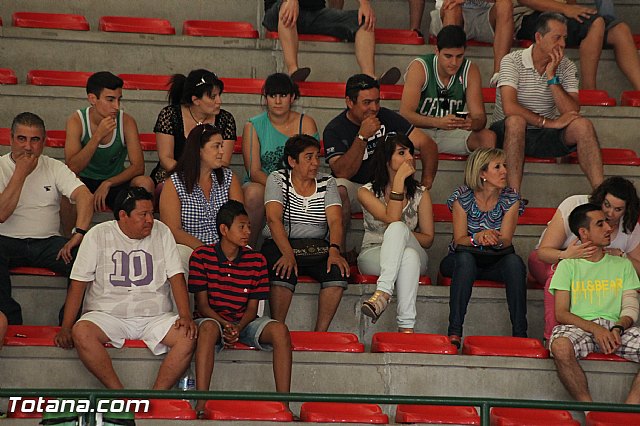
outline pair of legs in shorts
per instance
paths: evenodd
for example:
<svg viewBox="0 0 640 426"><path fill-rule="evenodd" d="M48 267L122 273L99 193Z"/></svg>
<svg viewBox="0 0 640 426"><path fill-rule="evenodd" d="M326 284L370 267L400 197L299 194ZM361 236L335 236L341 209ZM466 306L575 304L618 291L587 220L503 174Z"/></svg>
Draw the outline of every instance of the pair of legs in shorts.
<svg viewBox="0 0 640 426"><path fill-rule="evenodd" d="M604 180L602 160L598 139L593 125L591 121L581 116L573 120L564 129L534 128L527 128L528 124L525 118L517 115L512 115L491 125L489 129L496 133L497 141L497 147L504 149L506 155L507 177L509 186L520 193L523 173L524 157L528 156L545 158L550 157L561 157L577 150L579 164L594 189Z"/></svg>
<svg viewBox="0 0 640 426"><path fill-rule="evenodd" d="M273 367L276 391L286 393L290 392L292 362L291 345L289 330L285 324L265 316L255 318L240 331L237 337L239 342L258 349L273 352ZM227 344L232 347L234 342L229 343L225 342L225 326L215 319L211 318L202 318L195 321L198 325L198 339L195 353L196 373L196 390L209 391L214 365L215 353L221 351ZM195 408L199 413L204 409L205 401L199 399Z"/></svg>
<svg viewBox="0 0 640 426"><path fill-rule="evenodd" d="M119 349L123 346L125 339L142 339L154 355L160 355L168 352L161 365L153 386L154 390L166 390L171 389L190 364L193 351L195 347L195 340L188 337L184 327L175 328L176 322L179 318L175 313L166 313L151 317L119 318L104 312L92 311L84 314L72 329L73 343L76 348L80 359L88 370L108 389L122 389L123 385L113 367L111 359L104 345L108 343Z"/></svg>
<svg viewBox="0 0 640 426"><path fill-rule="evenodd" d="M463 27L468 39L489 43L493 43L494 59L494 77L490 82L493 88L497 82L495 75L499 70L501 60L510 50L513 43L514 25L512 0L496 0L485 7L465 7L461 5L446 6L452 0L445 0L442 8L433 10L431 14L430 34L436 36L443 27L449 25L455 25Z"/></svg>
<svg viewBox="0 0 640 426"><path fill-rule="evenodd" d="M576 400L588 402L592 401L588 386L586 375L576 360L584 357L593 352L600 353L604 352L595 339L593 334L573 325L558 325L553 330L549 346L557 368L559 377L567 390ZM633 326L624 331L620 337L620 343L613 353L636 363L640 362L640 328ZM635 378L625 403L630 404L640 404L640 375ZM616 322L598 317L592 321L609 331Z"/></svg>
<svg viewBox="0 0 640 426"><path fill-rule="evenodd" d="M347 286L347 282L336 265L332 265L328 273L326 259L315 263L307 262L302 258L296 257L298 271L299 275L308 275L322 284L319 297L315 331L327 331L336 312L344 290ZM274 269L274 264L283 256L275 243L272 239L265 239L261 251L267 262L271 286L269 300L271 316L278 321L284 324L299 277L293 271L289 277L277 275Z"/></svg>
<svg viewBox="0 0 640 426"><path fill-rule="evenodd" d="M477 148L491 148L495 147L495 136L489 129L483 129L479 131L470 131L462 129L446 130L442 129L431 128L427 129L423 129L437 144L439 153L446 153L458 155L468 155Z"/></svg>

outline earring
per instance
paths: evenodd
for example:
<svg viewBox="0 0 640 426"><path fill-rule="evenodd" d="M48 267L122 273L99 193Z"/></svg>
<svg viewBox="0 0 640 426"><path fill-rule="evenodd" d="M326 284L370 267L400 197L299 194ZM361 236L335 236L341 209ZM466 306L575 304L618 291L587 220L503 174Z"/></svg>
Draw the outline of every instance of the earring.
<svg viewBox="0 0 640 426"><path fill-rule="evenodd" d="M483 183L487 181L487 179L485 178L481 178Z"/></svg>

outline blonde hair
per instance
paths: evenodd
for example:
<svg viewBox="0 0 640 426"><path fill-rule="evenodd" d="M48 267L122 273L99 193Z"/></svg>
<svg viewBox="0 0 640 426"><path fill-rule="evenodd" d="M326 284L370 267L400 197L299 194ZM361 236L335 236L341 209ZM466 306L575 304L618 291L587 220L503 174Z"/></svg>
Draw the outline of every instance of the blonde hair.
<svg viewBox="0 0 640 426"><path fill-rule="evenodd" d="M505 159L505 154L502 149L492 148L480 148L471 153L468 159L465 167L464 182L468 187L474 191L482 188L483 182L480 176L481 172L487 170L489 165L493 161Z"/></svg>

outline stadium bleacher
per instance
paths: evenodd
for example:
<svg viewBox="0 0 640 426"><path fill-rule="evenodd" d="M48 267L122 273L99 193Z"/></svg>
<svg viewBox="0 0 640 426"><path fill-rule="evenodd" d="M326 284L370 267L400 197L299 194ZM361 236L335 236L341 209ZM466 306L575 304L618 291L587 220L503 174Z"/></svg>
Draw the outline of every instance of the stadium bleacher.
<svg viewBox="0 0 640 426"><path fill-rule="evenodd" d="M8 127L16 112L30 110L44 117L48 129L63 129L68 115L85 104L84 79L94 71L107 69L126 78L125 110L136 118L143 136L147 174L157 161L152 130L159 110L166 104L166 76L200 67L212 69L226 81L222 107L234 113L239 131L246 120L261 111L260 91L263 78L283 67L279 41L263 36L261 0L207 1L178 0L168 3L149 0L107 2L75 1L70 4L40 0L3 0L2 17L3 68L0 72L0 128ZM470 354L420 353L416 350L383 350L377 334L395 332L395 301L375 325L360 314L359 305L374 292L374 279L354 276L355 283L346 291L330 331L354 335L342 338L354 348L349 354L301 350L294 353L293 392L471 396L488 396L534 399L570 399L557 378L553 360L480 356ZM602 53L598 82L606 93L583 93L583 114L594 121L602 146L612 159L605 167L605 175L620 175L640 184L635 130L640 114L638 94L630 93L610 51ZM357 70L352 45L307 41L300 44L300 62L313 68L310 81L300 86L304 97L297 101L297 107L316 119L320 129L344 108L344 79ZM83 368L75 351L8 344L0 353L0 375L3 387L100 388L100 384ZM523 191L533 208L539 208L543 218L520 223L514 240L519 254L525 257L536 243L551 210L567 195L589 192L588 184L577 164L567 162L526 163ZM37 271L13 271L14 295L22 304L27 325L54 325L65 294L67 280ZM249 350L229 350L218 355L212 383L212 390L273 390L269 354ZM451 223L442 205L454 188L462 183L463 160L444 157L441 161L431 197L440 207L433 249L429 249L429 269L423 283L438 283L437 267L451 236ZM475 287L465 326L466 335L510 335L510 326L503 288ZM582 363L597 401L621 402L638 368L630 362L617 362L613 357L592 356ZM161 360L140 347L109 350L127 388L148 388ZM446 332L449 287L441 285L421 285L418 292L418 332L440 335ZM113 15L166 19L174 32L162 36L100 31L100 18ZM319 288L318 283L300 283L287 319L291 330L311 330ZM87 30L17 26L12 19L15 12L62 13L86 17ZM377 68L384 69L394 65L403 69L416 56L432 51L434 46L415 44L380 44L377 49ZM380 28L405 28L406 0L380 0L375 4ZM542 291L528 289L528 316L531 338L542 337ZM68 86L41 84L31 70L84 71ZM469 46L467 56L479 65L484 80L488 81L492 60L491 46ZM616 5L635 31L640 33L640 7L632 0L620 0ZM49 130L45 154L63 159L64 132ZM216 31L208 20L249 23L242 33ZM400 86L387 88L383 105L398 110ZM349 243L358 247L363 232L361 221L354 219ZM395 406L382 405L379 414L399 422ZM243 176L241 154L233 154L232 169ZM423 21L423 33L428 34L429 13L434 2L429 0ZM299 333L299 349L319 341ZM488 115L493 109L491 89L484 92ZM14 330L8 338L20 342L22 333ZM314 96L314 90L328 86L329 90ZM578 51L569 51L568 56L576 62ZM0 129L0 142L7 137L6 129ZM392 337L387 345L402 345ZM599 424L595 414L588 424ZM355 0L347 0L347 7L353 7ZM1 142L0 153L9 151ZM179 404L164 411L180 410ZM410 411L398 409L402 416Z"/></svg>

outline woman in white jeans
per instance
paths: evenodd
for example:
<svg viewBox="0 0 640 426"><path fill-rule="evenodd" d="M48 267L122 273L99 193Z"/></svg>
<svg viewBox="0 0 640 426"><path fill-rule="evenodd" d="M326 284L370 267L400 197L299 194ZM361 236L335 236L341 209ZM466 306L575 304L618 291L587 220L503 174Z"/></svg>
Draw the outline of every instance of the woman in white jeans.
<svg viewBox="0 0 640 426"><path fill-rule="evenodd" d="M361 252L358 258L358 268L362 274L379 275L376 292L361 307L362 313L372 318L374 324L386 308L395 290L397 294L397 314L398 332L412 333L415 325L417 289L420 275L426 273L428 260L425 249L430 247L433 241L434 231L431 200L428 190L415 181L414 146L405 134L388 133L378 144L374 153L372 169L372 181L358 189L358 199L363 209L365 233L363 239Z"/></svg>

